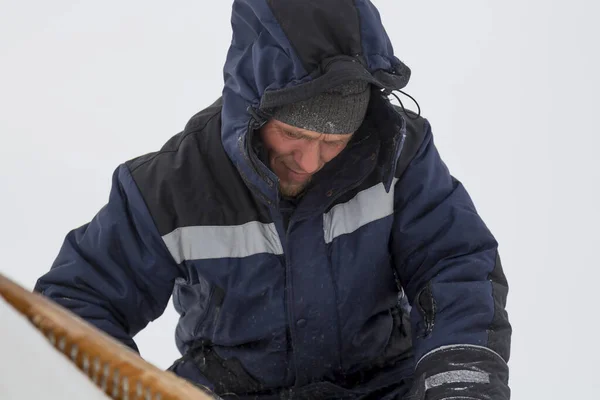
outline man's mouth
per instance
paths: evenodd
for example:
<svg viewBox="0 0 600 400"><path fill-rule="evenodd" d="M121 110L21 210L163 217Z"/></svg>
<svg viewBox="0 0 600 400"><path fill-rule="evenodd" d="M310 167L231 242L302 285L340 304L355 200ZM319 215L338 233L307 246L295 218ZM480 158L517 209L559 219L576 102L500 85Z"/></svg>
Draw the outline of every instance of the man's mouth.
<svg viewBox="0 0 600 400"><path fill-rule="evenodd" d="M308 173L298 172L293 169L286 166L285 167L288 171L288 175L291 179L291 180L299 182L303 182L310 178L311 174Z"/></svg>

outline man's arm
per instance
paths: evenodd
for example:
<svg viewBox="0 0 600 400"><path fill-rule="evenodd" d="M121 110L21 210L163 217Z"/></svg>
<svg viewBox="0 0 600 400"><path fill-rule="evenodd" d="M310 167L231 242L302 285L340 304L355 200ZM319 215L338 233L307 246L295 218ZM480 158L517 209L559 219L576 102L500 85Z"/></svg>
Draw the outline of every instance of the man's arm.
<svg viewBox="0 0 600 400"><path fill-rule="evenodd" d="M57 258L49 271L38 280L34 289L137 351L133 337L151 321L157 318L164 312L172 291L175 279L181 272L169 253L157 230L138 189L127 167L123 164L114 172L112 188L108 204L101 209L91 222L70 232L67 236Z"/></svg>
<svg viewBox="0 0 600 400"><path fill-rule="evenodd" d="M508 286L500 262L496 241L479 216L469 196L460 182L452 177L434 146L430 126L426 123L424 140L412 161L395 185L395 213L391 249L398 275L412 305L411 318L416 365L415 378L411 400L473 399L509 400L510 395L507 363L509 358L511 329L505 309Z"/></svg>

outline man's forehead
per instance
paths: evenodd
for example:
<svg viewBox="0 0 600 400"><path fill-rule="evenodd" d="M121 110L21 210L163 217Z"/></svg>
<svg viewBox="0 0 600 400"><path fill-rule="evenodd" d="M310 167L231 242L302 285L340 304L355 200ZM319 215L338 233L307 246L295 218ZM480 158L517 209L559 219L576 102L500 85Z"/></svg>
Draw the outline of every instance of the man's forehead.
<svg viewBox="0 0 600 400"><path fill-rule="evenodd" d="M322 138L326 141L345 141L350 140L354 133L342 134L326 134L314 131L312 131L290 125L278 120L273 119L276 125L282 129L299 135L309 137L315 139Z"/></svg>

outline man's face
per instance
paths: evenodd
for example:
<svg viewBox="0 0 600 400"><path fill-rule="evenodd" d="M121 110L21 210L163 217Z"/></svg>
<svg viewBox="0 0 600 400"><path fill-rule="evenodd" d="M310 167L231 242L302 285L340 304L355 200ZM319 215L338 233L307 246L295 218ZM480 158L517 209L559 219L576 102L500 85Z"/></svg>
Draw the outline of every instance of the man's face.
<svg viewBox="0 0 600 400"><path fill-rule="evenodd" d="M272 118L260 129L260 135L268 154L269 166L278 177L280 181L280 191L284 196L294 197L301 193L308 184L315 173L322 169L324 165L335 157L345 148L352 137L352 133L346 134L323 134L294 127Z"/></svg>

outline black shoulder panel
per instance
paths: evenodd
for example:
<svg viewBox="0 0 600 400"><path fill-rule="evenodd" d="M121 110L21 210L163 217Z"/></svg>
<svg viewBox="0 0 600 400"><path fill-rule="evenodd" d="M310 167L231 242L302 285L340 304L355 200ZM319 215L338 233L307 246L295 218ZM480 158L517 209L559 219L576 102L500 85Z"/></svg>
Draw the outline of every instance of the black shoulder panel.
<svg viewBox="0 0 600 400"><path fill-rule="evenodd" d="M223 100L219 99L209 107L196 113L188 122L184 130L171 138L164 144L160 151L151 153L141 156L129 161L127 165L133 174L137 169L147 163L151 162L156 158L166 153L175 152L179 150L183 143L189 136L197 131L203 130L210 121L220 113Z"/></svg>
<svg viewBox="0 0 600 400"><path fill-rule="evenodd" d="M309 73L317 67L322 59L342 54L353 56L362 53L361 37L358 13L353 0L266 0L279 24L300 58L305 68Z"/></svg>
<svg viewBox="0 0 600 400"><path fill-rule="evenodd" d="M221 103L218 102L193 116L183 131L170 139L160 151L148 154L130 161L126 163L162 236L180 227L204 225L219 226L240 225L251 221L270 222L266 213L259 213L259 207L224 150L221 140Z"/></svg>

